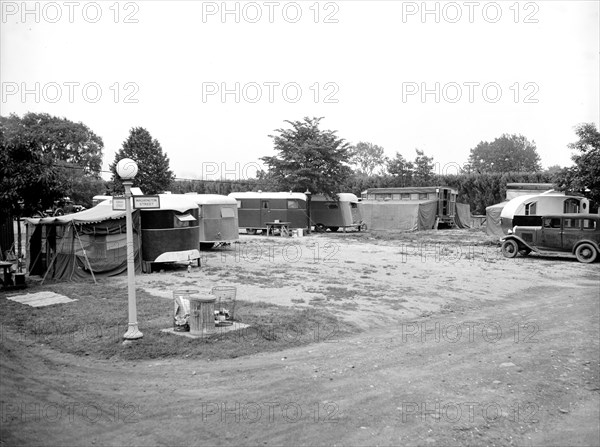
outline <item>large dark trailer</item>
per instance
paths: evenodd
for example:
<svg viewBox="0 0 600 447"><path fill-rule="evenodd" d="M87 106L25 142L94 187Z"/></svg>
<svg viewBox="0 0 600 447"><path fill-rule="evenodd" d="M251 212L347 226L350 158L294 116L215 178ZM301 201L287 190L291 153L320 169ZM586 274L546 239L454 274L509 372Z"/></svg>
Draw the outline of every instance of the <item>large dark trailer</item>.
<svg viewBox="0 0 600 447"><path fill-rule="evenodd" d="M141 209L142 257L142 268L144 272L151 272L153 263L163 263L192 261L200 259L199 244L199 208L195 201L183 195L159 194L160 209Z"/></svg>
<svg viewBox="0 0 600 447"><path fill-rule="evenodd" d="M302 193L280 192L236 192L229 195L237 201L239 228L245 228L248 234L254 234L259 230L267 230L267 222L289 222L289 228L294 229L299 228L306 229L308 225L307 209L306 205L307 201L306 195Z"/></svg>
<svg viewBox="0 0 600 447"><path fill-rule="evenodd" d="M361 214L358 205L359 200L356 195L348 193L339 193L337 202L322 195L316 195L312 197L310 206L311 216L311 220L317 231L324 231L328 230L335 232L342 227L345 232L347 228L355 228L359 230L366 230L366 226L362 221Z"/></svg>

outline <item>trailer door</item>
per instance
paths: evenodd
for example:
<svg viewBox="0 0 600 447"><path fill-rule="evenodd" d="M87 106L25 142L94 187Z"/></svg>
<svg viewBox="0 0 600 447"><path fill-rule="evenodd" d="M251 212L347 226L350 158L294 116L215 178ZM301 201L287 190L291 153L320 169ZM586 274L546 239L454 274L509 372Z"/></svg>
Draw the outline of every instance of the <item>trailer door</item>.
<svg viewBox="0 0 600 447"><path fill-rule="evenodd" d="M357 224L361 222L361 216L358 207L358 203L354 202L350 202L351 214L352 224Z"/></svg>
<svg viewBox="0 0 600 447"><path fill-rule="evenodd" d="M261 218L261 227L266 227L266 222L272 222L270 201L268 200L261 200L261 208L260 212Z"/></svg>

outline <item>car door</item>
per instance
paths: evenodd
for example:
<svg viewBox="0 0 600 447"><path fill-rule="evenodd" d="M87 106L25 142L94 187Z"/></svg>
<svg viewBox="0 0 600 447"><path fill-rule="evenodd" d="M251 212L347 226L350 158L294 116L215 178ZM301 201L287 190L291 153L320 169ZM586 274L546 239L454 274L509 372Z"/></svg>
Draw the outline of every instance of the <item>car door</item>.
<svg viewBox="0 0 600 447"><path fill-rule="evenodd" d="M538 247L543 250L562 250L562 228L561 219L558 217L549 217L543 219L543 225L539 242Z"/></svg>
<svg viewBox="0 0 600 447"><path fill-rule="evenodd" d="M581 228L581 218L570 218L565 217L563 221L562 246L563 250L572 251L575 244L581 237L582 233Z"/></svg>

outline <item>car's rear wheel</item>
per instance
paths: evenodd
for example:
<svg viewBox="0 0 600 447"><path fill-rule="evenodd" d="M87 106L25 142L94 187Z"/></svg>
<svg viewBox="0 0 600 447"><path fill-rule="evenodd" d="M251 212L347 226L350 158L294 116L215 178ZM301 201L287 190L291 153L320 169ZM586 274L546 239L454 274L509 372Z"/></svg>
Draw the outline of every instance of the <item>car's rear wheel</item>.
<svg viewBox="0 0 600 447"><path fill-rule="evenodd" d="M507 240L502 243L501 249L503 256L507 258L515 258L519 251L518 243L513 240Z"/></svg>
<svg viewBox="0 0 600 447"><path fill-rule="evenodd" d="M584 263L590 263L594 262L598 254L595 248L592 244L587 243L583 243L578 246L575 252L578 261Z"/></svg>

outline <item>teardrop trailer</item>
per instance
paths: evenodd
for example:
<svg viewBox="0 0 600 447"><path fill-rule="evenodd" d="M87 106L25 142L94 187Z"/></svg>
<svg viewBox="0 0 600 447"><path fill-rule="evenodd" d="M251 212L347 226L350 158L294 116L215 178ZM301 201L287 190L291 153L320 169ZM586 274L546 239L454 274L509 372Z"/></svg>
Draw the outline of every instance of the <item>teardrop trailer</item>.
<svg viewBox="0 0 600 447"><path fill-rule="evenodd" d="M213 194L208 194L186 193L185 197L189 198L197 203L199 209L198 213L199 219L199 241L201 250L208 250L220 244L227 244L239 239L238 214L237 201L231 197Z"/></svg>
<svg viewBox="0 0 600 447"><path fill-rule="evenodd" d="M348 193L339 193L335 201L330 199L323 195L317 195L312 198L310 206L311 215L311 219L315 226L315 230L323 232L328 229L332 232L337 232L340 227L344 232L349 228L354 228L360 231L367 231L367 225L363 222L358 204L359 201L356 195Z"/></svg>
<svg viewBox="0 0 600 447"><path fill-rule="evenodd" d="M501 250L503 255L508 258L514 258L519 254L523 256L529 255L532 251L538 254L547 254L567 256L575 256L580 263L591 263L596 260L600 251L600 215L592 214L572 214L561 214L540 216L537 222L529 222L525 225L516 225L502 241Z"/></svg>

